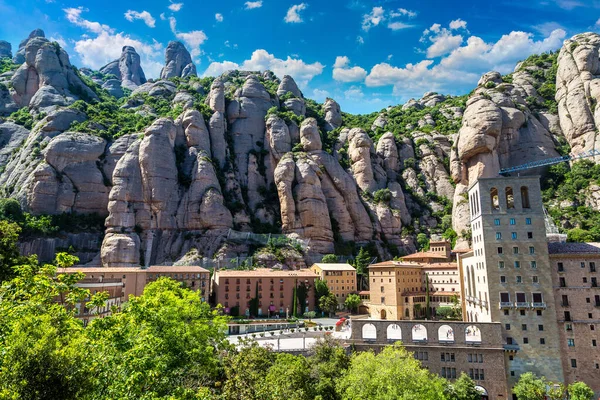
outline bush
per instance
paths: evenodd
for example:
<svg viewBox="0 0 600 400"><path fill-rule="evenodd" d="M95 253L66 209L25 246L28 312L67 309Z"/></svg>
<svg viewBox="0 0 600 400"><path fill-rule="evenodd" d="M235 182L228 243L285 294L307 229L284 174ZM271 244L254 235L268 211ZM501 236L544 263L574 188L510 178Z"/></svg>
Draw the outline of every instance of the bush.
<svg viewBox="0 0 600 400"><path fill-rule="evenodd" d="M375 203L380 203L389 204L390 200L392 199L392 195L391 191L387 188L386 188L375 191L373 196Z"/></svg>

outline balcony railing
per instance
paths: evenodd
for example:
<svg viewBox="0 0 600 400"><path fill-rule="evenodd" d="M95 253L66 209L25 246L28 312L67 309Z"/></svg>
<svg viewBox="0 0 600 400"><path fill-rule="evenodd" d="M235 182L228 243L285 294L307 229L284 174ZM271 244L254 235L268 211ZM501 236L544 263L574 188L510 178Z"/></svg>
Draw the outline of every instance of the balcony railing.
<svg viewBox="0 0 600 400"><path fill-rule="evenodd" d="M519 349L519 345L515 344L504 344L503 347L506 351L518 351Z"/></svg>
<svg viewBox="0 0 600 400"><path fill-rule="evenodd" d="M516 302L515 305L516 308L528 308L530 307L530 303L528 302Z"/></svg>
<svg viewBox="0 0 600 400"><path fill-rule="evenodd" d="M499 308L502 309L513 308L513 303L511 302L500 302L499 304Z"/></svg>
<svg viewBox="0 0 600 400"><path fill-rule="evenodd" d="M570 306L569 302L561 302L561 306L564 307L570 307Z"/></svg>
<svg viewBox="0 0 600 400"><path fill-rule="evenodd" d="M532 304L532 308L537 309L546 309L546 303L544 302L533 302ZM568 307L568 304L567 305Z"/></svg>

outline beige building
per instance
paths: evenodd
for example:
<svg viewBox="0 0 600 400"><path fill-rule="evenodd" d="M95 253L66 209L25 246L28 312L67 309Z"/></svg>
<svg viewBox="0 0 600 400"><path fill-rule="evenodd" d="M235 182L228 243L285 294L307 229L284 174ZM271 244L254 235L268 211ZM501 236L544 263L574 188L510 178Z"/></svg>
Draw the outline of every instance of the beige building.
<svg viewBox="0 0 600 400"><path fill-rule="evenodd" d="M506 355L507 380L510 389L516 383L522 373L533 372L550 380L560 382L564 381L562 364L559 355L561 349L552 288L552 275L549 262L544 213L538 177L501 177L480 179L468 190L473 250L458 258L464 292L463 307L465 320L471 322L500 322Z"/></svg>
<svg viewBox="0 0 600 400"><path fill-rule="evenodd" d="M600 396L600 288L598 282L600 278L600 243L549 243L550 269L552 273L552 279L555 305L560 337L560 347L562 362L566 383L571 383L575 381L584 381L596 392L596 396Z"/></svg>
<svg viewBox="0 0 600 400"><path fill-rule="evenodd" d="M106 306L98 310L88 308L85 301L76 305L78 318L83 320L84 324L97 317L109 315L113 306L119 307L128 299L130 295L137 296L141 295L146 285L156 280L160 277L168 277L180 282L192 290L200 292L202 301L207 301L210 293L210 271L197 266L152 266L148 268L139 268L125 267L121 268L77 267L58 269L57 274L66 274L80 272L85 273L85 278L78 282L77 286L90 290L91 295L101 292L107 292L109 296Z"/></svg>
<svg viewBox="0 0 600 400"><path fill-rule="evenodd" d="M221 304L228 314L237 309L240 315L249 315L250 309L250 301L258 295L258 316L269 316L277 315L281 316L292 315L293 308L294 288L299 286L303 283L309 288L306 302L299 313L314 310L315 304L314 285L318 275L309 269L295 270L278 270L263 268L252 270L221 270L214 273L213 278L213 288L216 304Z"/></svg>
<svg viewBox="0 0 600 400"><path fill-rule="evenodd" d="M356 275L356 269L347 263L315 263L309 269L319 276L319 278L325 282L331 293L335 294L339 304L339 308L343 308L343 306L347 296L352 293L356 293L357 278Z"/></svg>

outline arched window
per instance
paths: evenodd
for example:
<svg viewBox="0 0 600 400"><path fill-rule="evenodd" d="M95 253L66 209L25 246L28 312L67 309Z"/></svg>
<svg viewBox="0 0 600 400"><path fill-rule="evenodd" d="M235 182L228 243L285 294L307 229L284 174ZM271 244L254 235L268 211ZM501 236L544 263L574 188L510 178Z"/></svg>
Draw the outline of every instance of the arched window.
<svg viewBox="0 0 600 400"><path fill-rule="evenodd" d="M420 324L417 324L412 327L412 340L415 341L427 341L427 330L424 325Z"/></svg>
<svg viewBox="0 0 600 400"><path fill-rule="evenodd" d="M377 336L377 333L375 325L369 323L362 326L362 338L366 340L375 340Z"/></svg>
<svg viewBox="0 0 600 400"><path fill-rule="evenodd" d="M410 317L410 313L408 307L405 311L405 316L408 320Z"/></svg>
<svg viewBox="0 0 600 400"><path fill-rule="evenodd" d="M522 207L525 208L530 208L530 204L529 199L528 189L526 186L522 186L520 190L521 192Z"/></svg>
<svg viewBox="0 0 600 400"><path fill-rule="evenodd" d="M465 328L465 341L468 342L481 342L481 332L478 327L471 325L470 325ZM475 319L477 319L476 316Z"/></svg>
<svg viewBox="0 0 600 400"><path fill-rule="evenodd" d="M448 325L442 325L438 330L438 340L441 342L454 342L454 332L452 328Z"/></svg>
<svg viewBox="0 0 600 400"><path fill-rule="evenodd" d="M506 187L505 192L506 197L507 209L513 209L514 207L514 196L512 187Z"/></svg>
<svg viewBox="0 0 600 400"><path fill-rule="evenodd" d="M401 330L400 326L396 324L392 324L387 327L387 339L390 340L400 340L402 339Z"/></svg>
<svg viewBox="0 0 600 400"><path fill-rule="evenodd" d="M499 208L499 201L498 192L497 188L494 187L490 189L490 195L492 208L495 210L498 210Z"/></svg>

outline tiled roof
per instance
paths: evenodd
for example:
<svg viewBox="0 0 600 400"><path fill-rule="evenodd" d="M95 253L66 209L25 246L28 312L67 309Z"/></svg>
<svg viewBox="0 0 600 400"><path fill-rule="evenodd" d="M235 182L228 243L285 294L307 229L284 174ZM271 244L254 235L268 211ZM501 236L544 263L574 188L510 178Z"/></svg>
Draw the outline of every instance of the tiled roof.
<svg viewBox="0 0 600 400"><path fill-rule="evenodd" d="M457 263L455 262L448 262L446 263L423 263L422 266L425 269L457 269Z"/></svg>
<svg viewBox="0 0 600 400"><path fill-rule="evenodd" d="M411 268L418 268L422 267L420 263L409 262L397 261L384 261L386 262L375 263L377 264L372 264L367 268L388 268L392 267Z"/></svg>
<svg viewBox="0 0 600 400"><path fill-rule="evenodd" d="M548 248L549 254L600 254L600 243L591 242L587 243L572 243L550 242L548 244Z"/></svg>
<svg viewBox="0 0 600 400"><path fill-rule="evenodd" d="M402 259L415 259L430 258L443 259L447 259L446 255L443 255L439 253L431 252L418 252L420 253L415 253L405 256L402 257Z"/></svg>
<svg viewBox="0 0 600 400"><path fill-rule="evenodd" d="M130 273L147 273L145 272L154 273L207 273L210 271L198 266L151 266L146 269L139 267L105 267L107 268L99 267L81 267L59 268L57 272L60 273L71 273L75 272L94 273L117 273L121 274Z"/></svg>
<svg viewBox="0 0 600 400"><path fill-rule="evenodd" d="M316 263L312 264L317 266L321 269L325 271L355 271L355 268L350 265L346 263Z"/></svg>
<svg viewBox="0 0 600 400"><path fill-rule="evenodd" d="M319 276L309 269L291 270L278 270L266 268L259 268L254 270L225 270L217 271L216 274L220 277L238 277L242 278L247 277L292 277L315 278Z"/></svg>

